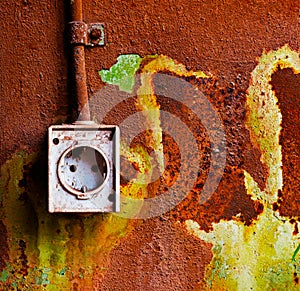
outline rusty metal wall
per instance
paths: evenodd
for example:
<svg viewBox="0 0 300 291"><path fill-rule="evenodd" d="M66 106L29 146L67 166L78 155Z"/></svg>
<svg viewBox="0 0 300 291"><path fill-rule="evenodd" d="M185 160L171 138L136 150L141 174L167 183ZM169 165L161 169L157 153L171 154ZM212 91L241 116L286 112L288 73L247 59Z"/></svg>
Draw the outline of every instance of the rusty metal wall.
<svg viewBox="0 0 300 291"><path fill-rule="evenodd" d="M66 42L66 25L70 18L68 1L32 0L4 1L0 2L1 19L0 48L1 115L0 246L0 289L9 290L298 290L300 266L298 225L299 211L299 136L300 4L295 1L185 1L103 1L89 0L83 2L83 19L86 23L105 22L106 43L104 47L86 48L86 63L88 92L95 118L102 108L111 108L102 114L105 123L122 125L127 118L142 110L141 96L148 92L154 98L147 106L155 105L155 110L171 113L191 131L199 156L200 169L198 173L189 173L189 165L180 165L180 147L173 136L161 130L161 142L168 167L163 172L163 177L138 189L127 180L121 178L121 194L126 195L155 197L161 195L174 185L180 173L195 177L195 182L182 201L159 216L139 219L108 214L49 214L47 210L47 150L46 135L48 126L74 120L74 84L70 75L71 52ZM226 163L221 172L222 179L211 197L201 203L201 194L210 170L212 152L209 137L195 112L201 98L189 88L197 88L210 103L221 119L226 139ZM155 148L156 137L145 130L129 144L133 150L143 148L147 158ZM159 79L161 73L186 82L186 87L174 82L174 91L181 92L180 101L157 94L154 90L168 90L168 82ZM133 86L124 90L118 81L109 81L105 74L112 74L112 78L135 77ZM120 160L124 177L133 170L124 152ZM112 66L131 70L117 76L112 73ZM172 126L160 116L158 123L168 129ZM153 120L147 114L141 118L150 124ZM131 161L135 169L140 176L140 165ZM190 93L194 98L194 104L186 103ZM145 76L150 72L152 84ZM162 89L156 88L156 81ZM118 97L122 102L116 105Z"/></svg>

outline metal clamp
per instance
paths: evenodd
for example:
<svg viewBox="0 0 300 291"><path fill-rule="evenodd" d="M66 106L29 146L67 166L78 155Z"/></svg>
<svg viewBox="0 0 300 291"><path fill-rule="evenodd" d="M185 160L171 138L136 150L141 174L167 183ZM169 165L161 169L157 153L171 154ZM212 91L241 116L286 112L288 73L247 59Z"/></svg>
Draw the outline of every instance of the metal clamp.
<svg viewBox="0 0 300 291"><path fill-rule="evenodd" d="M104 24L100 23L94 23L86 24L85 22L81 21L71 21L73 22L69 22L69 37L71 45L77 45L92 46L90 47L97 46L103 46L105 43L105 41Z"/></svg>

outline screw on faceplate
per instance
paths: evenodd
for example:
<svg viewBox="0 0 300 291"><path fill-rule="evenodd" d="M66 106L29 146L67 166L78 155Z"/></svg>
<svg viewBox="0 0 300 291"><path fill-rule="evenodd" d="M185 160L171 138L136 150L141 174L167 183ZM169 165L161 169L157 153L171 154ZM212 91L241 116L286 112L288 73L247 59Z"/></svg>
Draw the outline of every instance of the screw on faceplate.
<svg viewBox="0 0 300 291"><path fill-rule="evenodd" d="M114 202L115 198L115 196L112 192L108 197L108 199L110 202Z"/></svg>
<svg viewBox="0 0 300 291"><path fill-rule="evenodd" d="M82 186L81 191L82 193L86 193L87 191L87 187L86 186Z"/></svg>

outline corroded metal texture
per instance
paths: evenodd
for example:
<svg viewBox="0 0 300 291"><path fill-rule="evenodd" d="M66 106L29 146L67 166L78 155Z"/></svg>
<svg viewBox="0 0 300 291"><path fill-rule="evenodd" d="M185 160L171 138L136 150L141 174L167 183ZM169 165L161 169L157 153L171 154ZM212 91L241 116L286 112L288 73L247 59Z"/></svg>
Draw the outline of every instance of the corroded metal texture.
<svg viewBox="0 0 300 291"><path fill-rule="evenodd" d="M68 23L68 31L70 43L72 45L98 46L103 46L104 44L104 24L100 23L94 23L86 24L85 22L81 21L72 21Z"/></svg>
<svg viewBox="0 0 300 291"><path fill-rule="evenodd" d="M68 32L69 34L70 44L75 45L86 45L88 36L87 35L88 30L87 28L87 24L82 21L72 21L68 23Z"/></svg>
<svg viewBox="0 0 300 291"><path fill-rule="evenodd" d="M75 21L82 21L83 19L83 11L82 0L72 0L68 1L70 3L69 7L70 9L71 19L73 19Z"/></svg>
<svg viewBox="0 0 300 291"><path fill-rule="evenodd" d="M25 148L31 152L39 150L45 145L46 129L50 124L64 122L68 118L69 108L67 82L67 63L64 50L64 31L66 23L63 15L66 11L62 1L42 1L33 3L29 1L20 1L12 3L11 1L1 1L1 8L2 16L1 21L2 31L0 35L1 63L1 160L2 165L13 153Z"/></svg>
<svg viewBox="0 0 300 291"><path fill-rule="evenodd" d="M299 188L299 175L300 155L299 151L300 147L299 144L300 140L299 133L299 122L300 118L299 113L300 104L299 75L294 74L293 69L279 69L272 77L271 84L276 93L278 100L279 107L284 118L284 122L282 122L282 126L280 138L280 143L283 155L282 167L284 183L279 203L274 205L275 210L280 204L280 210L284 215L291 216L298 216L300 209L299 201L300 197Z"/></svg>
<svg viewBox="0 0 300 291"><path fill-rule="evenodd" d="M74 96L77 100L77 107L78 115L80 116L80 120L85 121L90 120L90 115L88 105L88 97L86 77L85 54L85 47L82 45L76 45L72 48L73 60L73 72L72 76L74 79L75 94Z"/></svg>
<svg viewBox="0 0 300 291"><path fill-rule="evenodd" d="M76 97L77 103L77 110L78 116L80 113L80 119L84 121L90 121L90 116L88 104L88 97L86 77L85 54L85 49L84 45L87 41L87 26L83 22L82 0L71 0L70 3L71 23L73 23L72 27L71 33L73 33L70 38L72 57L73 68L72 73L72 77L74 80L75 93L74 100Z"/></svg>
<svg viewBox="0 0 300 291"><path fill-rule="evenodd" d="M101 46L105 45L105 37L104 24L102 23L89 23L88 26L88 46L94 47L95 46Z"/></svg>
<svg viewBox="0 0 300 291"><path fill-rule="evenodd" d="M0 241L0 289L33 290L285 290L299 289L299 134L299 74L300 68L299 3L292 1L174 1L83 1L82 20L86 23L105 22L106 46L86 50L86 74L92 117L103 123L121 125L121 192L123 199L123 217L109 214L80 215L72 214L48 214L47 209L47 186L46 131L50 124L57 124L71 120L75 102L71 96L74 84L68 70L70 52L64 42L64 29L71 16L71 2L33 1L1 1L0 63L1 67L1 120ZM226 138L226 162L222 171L216 166L215 175L221 174L222 179L209 199L200 203L207 179L212 171L212 157L221 147L214 148L207 130L196 109L201 107L208 117L213 117L204 105L210 104L222 121L222 129ZM172 195L186 188L185 198L167 211L157 217L150 216L160 209L145 208L144 200L162 196L173 189ZM193 152L198 155L197 171L192 170ZM131 219L131 213L137 216L147 211L148 219ZM179 79L171 90L168 80ZM135 125L142 125L142 131L133 131ZM192 163L182 163L184 156ZM189 180L195 181L189 190ZM177 124L181 130L173 131ZM210 134L221 132L210 130ZM188 149L186 154L181 147Z"/></svg>

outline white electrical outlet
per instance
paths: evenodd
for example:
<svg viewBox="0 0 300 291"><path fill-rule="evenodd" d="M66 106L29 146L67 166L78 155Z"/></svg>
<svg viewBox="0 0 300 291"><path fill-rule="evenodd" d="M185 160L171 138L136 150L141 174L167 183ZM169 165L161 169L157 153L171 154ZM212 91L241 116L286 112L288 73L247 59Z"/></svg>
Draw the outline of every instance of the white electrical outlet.
<svg viewBox="0 0 300 291"><path fill-rule="evenodd" d="M120 185L119 141L120 137L118 126L103 125L99 126L92 122L88 122L85 124L61 125L55 125L50 127L48 133L48 143L49 147L48 156L49 166L48 170L49 186L49 198L48 202L49 212L118 212L120 207L120 193L119 189Z"/></svg>

